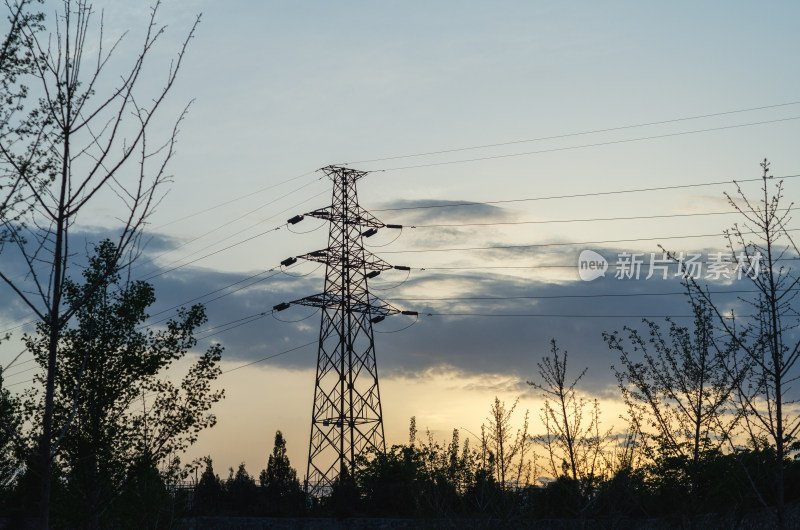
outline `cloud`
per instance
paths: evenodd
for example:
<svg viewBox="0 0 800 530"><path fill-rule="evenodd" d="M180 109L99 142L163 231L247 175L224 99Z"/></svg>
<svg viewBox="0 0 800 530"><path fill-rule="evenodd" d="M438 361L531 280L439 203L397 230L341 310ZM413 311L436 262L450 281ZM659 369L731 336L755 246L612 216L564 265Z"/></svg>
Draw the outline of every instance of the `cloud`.
<svg viewBox="0 0 800 530"><path fill-rule="evenodd" d="M148 233L143 236L143 245L148 255L175 250L181 246L184 242L180 239L160 233Z"/></svg>
<svg viewBox="0 0 800 530"><path fill-rule="evenodd" d="M536 364L549 350L552 337L569 353L570 369L576 374L585 367L589 369L583 390L599 394L608 393L615 383L610 367L619 359L603 342L601 333L629 326L644 329L643 315L663 324L666 315L674 315L679 324L691 325L690 311L679 279L615 280L612 267L606 277L590 282L578 281L577 259L580 249L560 246L544 256L547 263L559 266L562 272L556 279L515 270L437 270L415 271L405 283L401 272L387 272L371 282L374 293L400 309L419 311L419 320L398 314L374 325L377 360L381 377L412 377L430 370L445 370L468 376L482 376L486 388L515 389L536 376ZM202 350L213 340L225 345L223 370L264 359L258 366L306 369L315 367L320 318L319 310L297 304L272 316L272 306L322 292L324 270L298 278L293 267L285 271L234 273L185 266L152 279L158 301L150 308L151 322L163 327L162 319L175 315L175 306L205 303L209 320L199 332ZM180 243L176 240L157 236L135 270L134 277L145 277L159 269L147 258ZM4 290L3 320L27 318L27 311ZM732 294L717 298L723 307L735 307L740 315L749 311ZM500 264L509 256L500 250L494 255ZM617 259L613 251L600 251L611 262ZM748 282L742 282L740 289L751 289Z"/></svg>
<svg viewBox="0 0 800 530"><path fill-rule="evenodd" d="M503 208L487 204L468 201L425 199L427 200L398 200L383 204L379 210L373 210L379 215L385 216L390 213L393 217L402 216L406 224L419 224L450 221L459 221L463 222L470 221L499 221L509 219L512 214Z"/></svg>
<svg viewBox="0 0 800 530"><path fill-rule="evenodd" d="M677 211L683 213L696 213L721 212L734 211L727 197L722 194L706 194L696 193L694 194L689 194L683 197L677 206Z"/></svg>
<svg viewBox="0 0 800 530"><path fill-rule="evenodd" d="M678 323L689 325L691 312L678 280L617 280L612 277L589 283L575 281L557 284L509 276L464 271L456 274L431 272L415 278L383 297L398 308L419 311L419 321L405 331L399 331L413 322L413 317L394 316L374 325L377 357L380 374L385 377L409 377L435 368L471 375L492 374L500 379L487 379L486 384L502 386L531 379L536 376L536 362L549 353L549 340L554 337L562 348L569 351L570 364L575 371L588 367L587 390L605 393L614 382L610 366L619 361L602 340L602 331L621 330L623 326L642 327L642 316L651 316L656 322L664 322L664 316L673 315ZM248 324L238 325L235 320L260 312L269 311L276 303L298 299L322 290L321 276L298 279L278 275L207 304L211 328L233 321L232 328L219 327L206 335L226 346L226 360L233 366L271 356L307 343L308 347L267 360L263 366L278 365L286 368L305 369L314 366L320 314L312 307L294 306L274 316L265 316ZM185 270L173 278L169 276L158 281L159 306L196 293L198 284L211 291L242 277L198 270Z"/></svg>

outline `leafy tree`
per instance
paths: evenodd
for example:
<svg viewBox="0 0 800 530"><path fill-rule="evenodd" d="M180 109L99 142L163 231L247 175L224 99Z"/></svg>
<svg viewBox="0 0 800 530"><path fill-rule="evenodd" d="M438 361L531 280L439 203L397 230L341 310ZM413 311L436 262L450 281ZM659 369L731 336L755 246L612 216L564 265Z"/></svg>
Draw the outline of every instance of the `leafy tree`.
<svg viewBox="0 0 800 530"><path fill-rule="evenodd" d="M751 448L758 448L766 438L774 448L773 484L770 489L774 494L778 527L786 525L785 474L789 455L800 431L800 412L796 406L796 393L792 388L798 376L794 373L800 358L800 341L796 332L800 319L796 300L800 277L786 262L800 255L800 250L792 237L788 226L792 204L784 205L783 181L773 182L767 159L762 162L761 188L757 196L748 197L737 184L737 195L725 194L730 204L744 219L725 232L731 261L737 264L735 275L750 282L757 294L751 299L740 298L751 314L737 314L735 308L715 302L711 293L691 277L689 281L695 296L706 301L728 346L723 351L725 369L732 380L736 381L735 398L742 418L743 434L749 438ZM730 447L734 452L740 451L733 439L728 439Z"/></svg>
<svg viewBox="0 0 800 530"><path fill-rule="evenodd" d="M296 470L292 468L286 452L286 442L280 430L275 433L274 448L268 459L267 469L261 471L259 478L260 485L264 489L269 511L286 512L298 509L302 506L303 493L298 480Z"/></svg>
<svg viewBox="0 0 800 530"><path fill-rule="evenodd" d="M517 503L515 497L517 488L504 490L494 476L499 470L495 463L494 453L489 449L489 439L485 436L480 450L473 449L467 440L461 445L459 430L454 428L450 441L443 444L436 441L428 429L425 441L417 438L416 423L412 417L409 445L395 445L388 451L359 457L355 477L358 489L363 497L363 509L376 516L399 516L413 514L421 516L451 517L459 515L482 514L498 517L510 517ZM517 469L521 451L511 451L517 456L508 461L507 473ZM504 432L512 433L509 421L503 426ZM508 411L498 399L499 406L505 417ZM516 440L522 439L521 430L516 433ZM506 440L503 445L509 447L515 443Z"/></svg>
<svg viewBox="0 0 800 530"><path fill-rule="evenodd" d="M641 434L645 453L660 480L671 480L682 505L693 504L704 495L702 477L704 467L719 454L739 419L732 407L732 395L739 382L730 377L714 347L713 312L705 300L692 298L690 291L689 301L694 314L694 325L691 330L668 319L669 329L666 335L657 323L644 319L649 331L644 337L638 330L626 327L627 341L617 332L602 334L609 348L619 353L622 365L620 369L613 368L625 403L628 408L632 430Z"/></svg>
<svg viewBox="0 0 800 530"><path fill-rule="evenodd" d="M497 506L501 504L500 499L509 492L502 488L495 478L494 455L490 454L487 460L488 467L478 466L475 471L473 479L468 486L465 495L465 500L468 506L475 512L480 514L495 515Z"/></svg>
<svg viewBox="0 0 800 530"><path fill-rule="evenodd" d="M477 452L470 449L468 441L461 449L458 430L454 429L451 441L444 447L434 440L431 433L427 430L427 443L418 443L415 418L411 418L409 445L395 445L387 452L376 452L368 458L362 455L357 461L355 477L364 497L364 508L376 515L400 516L409 514L447 516L463 508L462 500L473 483L478 461Z"/></svg>
<svg viewBox="0 0 800 530"><path fill-rule="evenodd" d="M422 478L424 488L420 501L427 511L438 516L448 516L458 508L458 496L466 487L466 482L469 471L469 464L459 457L459 429L453 429L451 440L445 447L435 441L430 431L426 429L427 443L420 446L419 451L424 467L425 472Z"/></svg>
<svg viewBox="0 0 800 530"><path fill-rule="evenodd" d="M340 517L350 517L359 511L361 507L361 491L358 484L347 466L343 465L340 473L333 483L330 494L326 501L335 516Z"/></svg>
<svg viewBox="0 0 800 530"><path fill-rule="evenodd" d="M110 513L101 527L109 527L108 519L115 518L113 524L119 528L135 529L146 528L158 528L162 526L169 526L174 516L173 500L162 475L155 462L150 459L143 458L137 460L134 466L129 471L129 477ZM72 510L67 509L64 517L72 518L76 526L82 522Z"/></svg>
<svg viewBox="0 0 800 530"><path fill-rule="evenodd" d="M200 514L213 514L220 512L223 501L224 493L222 483L219 476L215 474L211 457L207 457L204 459L206 466L195 489L194 504L194 512Z"/></svg>
<svg viewBox="0 0 800 530"><path fill-rule="evenodd" d="M361 455L358 464L357 479L364 493L365 504L374 515L405 516L421 513L422 496L427 478L423 451L413 445L394 445L389 451L376 453L369 459Z"/></svg>
<svg viewBox="0 0 800 530"><path fill-rule="evenodd" d="M64 288L67 303L82 300L74 325L61 330L54 402L54 417L63 428L59 434L57 460L65 469L67 493L72 514L82 513L96 526L101 525L100 514L114 513L108 509L137 480L137 470L149 471L173 454L181 452L196 440L199 432L214 425L217 419L208 410L223 397L223 391L212 390L211 385L220 373L219 363L222 349L219 345L212 346L193 363L186 374L177 384L164 378L164 372L175 362L185 357L196 344L194 331L206 321L203 306L180 310L177 318L168 321L164 329L156 331L142 327L148 317L146 310L155 300L153 286L141 281L124 283L119 273L107 275L117 255L117 248L109 240L99 244L85 272L83 285L67 280ZM37 335L26 336L26 345L44 371L36 378L42 383L47 376L50 331L46 323L39 323ZM27 395L28 414L32 425L37 425L44 413L45 406L40 390L33 389Z"/></svg>
<svg viewBox="0 0 800 530"><path fill-rule="evenodd" d="M14 482L21 467L20 457L21 441L20 437L22 425L19 402L3 385L2 367L0 370L0 495L8 491L10 485ZM0 507L4 501L0 497Z"/></svg>
<svg viewBox="0 0 800 530"><path fill-rule="evenodd" d="M257 504L257 490L254 478L246 471L245 464L241 463L234 474L233 468L230 468L228 478L225 485L226 494L228 498L228 503L233 512L239 514L254 514Z"/></svg>

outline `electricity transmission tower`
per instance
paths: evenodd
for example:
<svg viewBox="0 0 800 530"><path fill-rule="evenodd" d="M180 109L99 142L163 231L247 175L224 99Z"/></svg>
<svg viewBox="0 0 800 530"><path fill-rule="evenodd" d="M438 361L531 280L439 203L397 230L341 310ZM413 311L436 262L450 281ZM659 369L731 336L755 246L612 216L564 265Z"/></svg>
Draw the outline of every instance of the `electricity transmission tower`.
<svg viewBox="0 0 800 530"><path fill-rule="evenodd" d="M385 451L383 422L372 324L394 314L418 315L412 311L401 311L371 294L367 282L387 269L409 270L409 267L393 266L366 250L362 238L373 236L381 228L402 229L402 225L385 225L358 204L356 182L368 173L345 167L329 166L321 169L333 182L332 204L304 215L329 221L328 248L284 260L281 265L288 266L301 259L325 264L324 292L275 306L274 310L281 311L293 304L315 307L321 310L314 402L312 412L307 477L310 494L318 496L329 492L339 474L352 472L355 457L373 450ZM295 216L287 222L294 225L305 217Z"/></svg>

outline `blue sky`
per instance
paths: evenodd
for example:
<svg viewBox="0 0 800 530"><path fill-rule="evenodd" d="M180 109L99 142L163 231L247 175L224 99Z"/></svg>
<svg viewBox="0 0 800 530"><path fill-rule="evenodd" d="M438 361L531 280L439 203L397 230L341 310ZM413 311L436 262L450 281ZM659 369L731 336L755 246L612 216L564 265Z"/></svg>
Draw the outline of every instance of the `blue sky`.
<svg viewBox="0 0 800 530"><path fill-rule="evenodd" d="M385 221L407 225L544 221L704 213L717 215L631 220L405 229L399 239L382 231L372 250L393 263L415 267L407 283L380 294L386 298L485 296L571 296L598 293L679 292L678 281L624 281L607 278L588 284L577 281L579 242L655 238L649 241L588 245L612 256L620 250L656 252L658 242L674 250L720 251L725 245L721 238L670 239L682 235L719 234L735 220L721 192L735 192L733 185L427 210L386 210L452 201L485 202L755 178L762 158L770 157L775 176L799 174L800 105L777 105L799 101L800 72L796 67L798 5L793 2L755 3L531 2L253 2L167 1L158 19L169 26L146 79L155 88L196 13L204 14L162 118L165 125L193 98L171 169L175 181L151 221L149 254L134 275L200 257L265 231L329 201L329 182L312 171L335 162L374 172L359 183L360 203ZM525 387L551 337L557 337L576 363L590 367L586 391L612 400L611 359L599 333L637 323L638 318L560 318L424 317L407 331L377 337L388 442L403 442L410 414L443 436L455 426L478 430L496 393L536 412L541 404ZM219 408L220 423L192 452L216 457L219 470L246 461L251 472L262 468L275 428L288 433L290 457L303 474L316 351L312 347L224 376L228 399ZM326 227L308 218L291 233L282 228L154 279L159 298L155 312L276 266L280 260L325 246ZM654 315L688 313L680 296L400 302L404 307L441 312ZM227 369L315 340L317 320L313 317L294 325L266 319L209 337L225 344ZM209 304L212 327L321 290L321 271L300 263L296 279L283 274ZM129 29L117 56L125 65L146 23L144 8L121 2L102 2L108 37ZM114 227L115 202L107 196L79 220L84 227ZM506 250L402 253L409 250L559 243L559 245ZM772 108L571 136L566 135L768 106ZM433 268L484 266L560 265L549 269L434 270ZM3 318L10 326L25 316L4 292ZM398 272L375 281L375 288L390 288L406 278ZM376 159L488 145L507 145L385 160ZM800 180L787 179L787 204L800 195ZM10 359L17 345L0 345L0 359ZM289 321L309 315L300 308L285 316ZM405 323L385 321L386 330L400 329Z"/></svg>

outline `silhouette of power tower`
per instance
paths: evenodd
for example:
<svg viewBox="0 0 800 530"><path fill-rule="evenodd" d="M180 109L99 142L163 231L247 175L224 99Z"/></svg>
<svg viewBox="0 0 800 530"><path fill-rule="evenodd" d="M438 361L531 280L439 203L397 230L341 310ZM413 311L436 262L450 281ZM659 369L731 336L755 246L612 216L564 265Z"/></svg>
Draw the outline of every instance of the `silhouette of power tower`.
<svg viewBox="0 0 800 530"><path fill-rule="evenodd" d="M288 266L301 259L325 264L325 281L322 293L274 306L274 310L281 311L293 304L315 307L321 310L316 376L307 472L308 493L316 497L328 493L338 476L352 472L355 457L371 451L385 451L384 431L372 324L394 314L418 315L413 311L401 311L369 293L368 281L388 269L409 270L409 267L391 265L364 248L363 238L370 237L381 228L402 229L401 225L384 224L359 205L356 184L367 172L339 166L328 166L321 169L333 182L332 205L287 220L293 225L307 216L329 221L328 244L326 248L284 260L281 265Z"/></svg>

